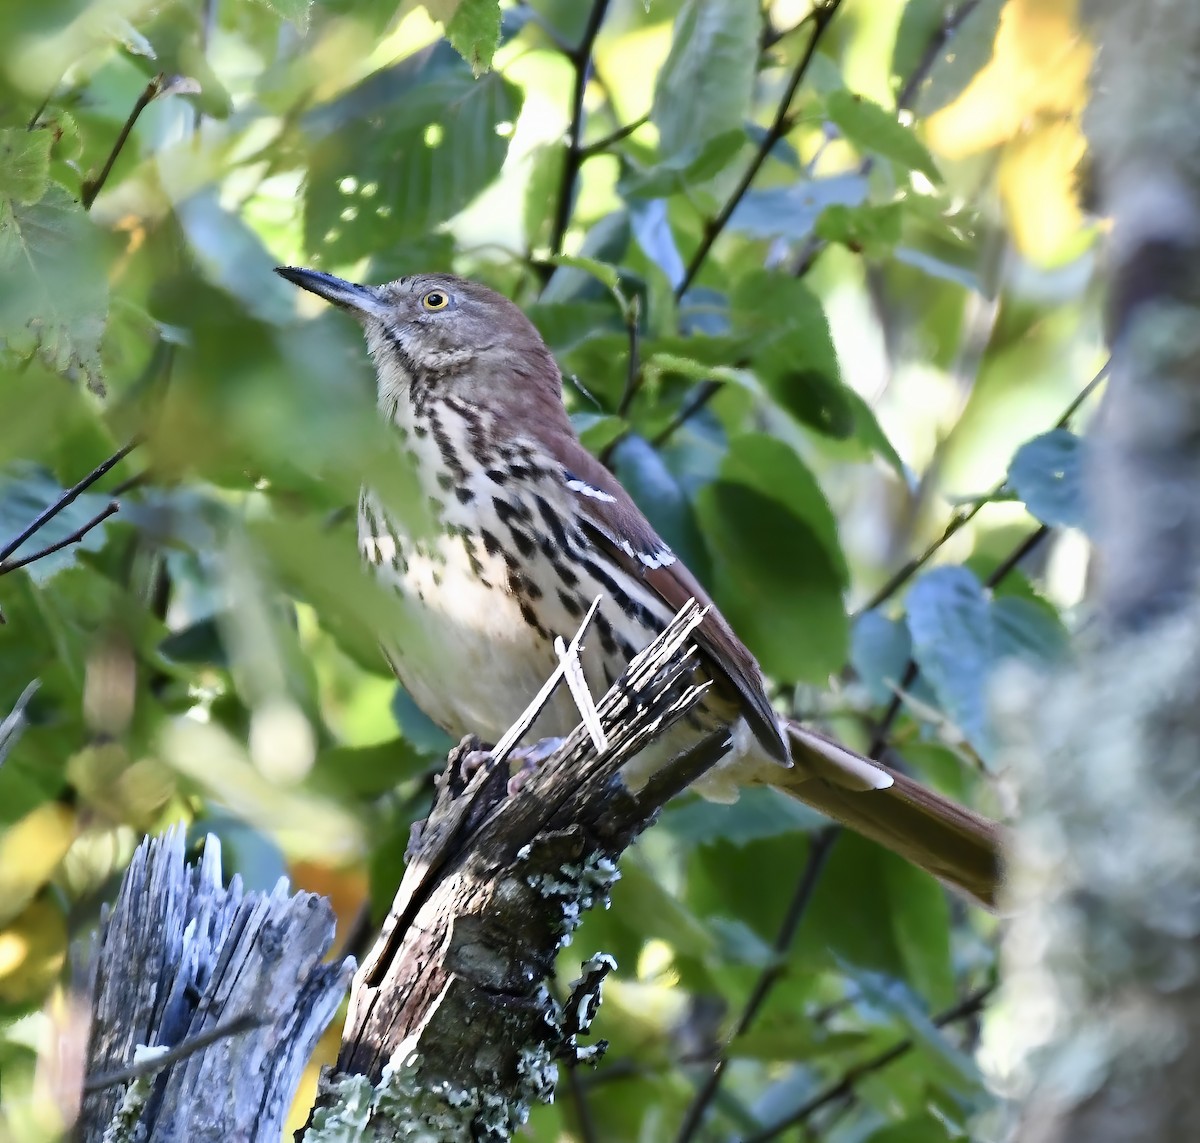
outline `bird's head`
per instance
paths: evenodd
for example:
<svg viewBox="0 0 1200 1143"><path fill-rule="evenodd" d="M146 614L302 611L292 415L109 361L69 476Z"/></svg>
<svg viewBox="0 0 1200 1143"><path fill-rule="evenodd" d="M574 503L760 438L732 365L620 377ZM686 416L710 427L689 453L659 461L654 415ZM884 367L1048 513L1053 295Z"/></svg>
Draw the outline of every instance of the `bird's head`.
<svg viewBox="0 0 1200 1143"><path fill-rule="evenodd" d="M277 274L351 313L363 326L368 348L376 367L381 408L394 409L399 400L454 395L476 406L498 406L514 409L549 403L561 409L561 377L553 358L533 324L513 302L485 286L449 274L419 274L376 286L356 284L320 271L294 267L278 267Z"/></svg>

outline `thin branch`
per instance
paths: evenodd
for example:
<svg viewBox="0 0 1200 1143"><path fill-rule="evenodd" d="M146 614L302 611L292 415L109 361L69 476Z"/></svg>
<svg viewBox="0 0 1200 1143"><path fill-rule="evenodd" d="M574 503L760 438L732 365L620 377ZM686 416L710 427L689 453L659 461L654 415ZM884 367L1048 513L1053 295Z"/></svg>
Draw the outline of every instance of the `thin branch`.
<svg viewBox="0 0 1200 1143"><path fill-rule="evenodd" d="M0 577L13 571L38 561L73 544L78 543L90 531L119 511L119 503L113 500L87 522L62 539L18 560L0 560Z"/></svg>
<svg viewBox="0 0 1200 1143"><path fill-rule="evenodd" d="M1051 529L1047 524L1040 524L1038 528L1028 535L993 571L985 580L985 587L992 589L999 585L1007 575L1019 565L1021 561L1043 542L1050 535Z"/></svg>
<svg viewBox="0 0 1200 1143"><path fill-rule="evenodd" d="M628 359L625 385L616 411L618 416L624 418L628 413L638 389L641 375L639 336L640 306L638 295L634 295L627 306L625 316L628 341Z"/></svg>
<svg viewBox="0 0 1200 1143"><path fill-rule="evenodd" d="M792 101L814 57L825 30L833 18L842 0L825 0L815 6L801 23L812 22L813 31L805 51L792 73L773 120L737 185L717 215L705 223L701 239L686 268L683 277L675 291L676 300L680 299L697 276L714 244L750 187L771 151L792 125L789 112Z"/></svg>
<svg viewBox="0 0 1200 1143"><path fill-rule="evenodd" d="M585 94L591 70L591 58L594 45L611 0L594 0L583 35L578 46L567 54L574 67L575 75L568 140L556 203L550 248L553 256L561 254L566 232L570 221L576 179L583 159L582 138Z"/></svg>
<svg viewBox="0 0 1200 1143"><path fill-rule="evenodd" d="M20 533L0 551L0 565L4 562L32 536L42 529L45 525L124 458L140 443L140 439L136 437L94 469L73 487L67 490L52 504L41 513Z"/></svg>
<svg viewBox="0 0 1200 1143"><path fill-rule="evenodd" d="M733 1031L705 1081L688 1109L675 1142L688 1143L695 1138L706 1112L716 1095L728 1064L728 1047L750 1028L774 986L786 971L786 957L793 943L834 844L842 828L831 825L812 836L807 860L799 878L791 901L774 943L772 960L761 972Z"/></svg>
<svg viewBox="0 0 1200 1143"><path fill-rule="evenodd" d="M651 444L656 448L661 447L682 427L707 404L723 387L723 382L711 378L700 383L692 398L660 432L652 439Z"/></svg>
<svg viewBox="0 0 1200 1143"><path fill-rule="evenodd" d="M880 606L898 592L954 535L975 518L984 506L995 501L1004 495L1007 489L1007 476L973 502L969 508L960 508L952 515L943 532L919 555L910 559L895 572L853 616L855 618ZM1109 365L1107 362L1072 400L1055 423L1055 429L1065 428L1082 405L1092 394L1108 374Z"/></svg>
<svg viewBox="0 0 1200 1143"><path fill-rule="evenodd" d="M599 154L607 152L613 146L631 135L651 120L648 112L631 122L621 127L604 137L579 149L581 162Z"/></svg>
<svg viewBox="0 0 1200 1143"><path fill-rule="evenodd" d="M744 1139L742 1143L768 1143L790 1128L802 1124L823 1107L853 1095L856 1085L866 1077L885 1068L914 1049L915 1041L909 1038L850 1068L838 1080L815 1095L790 1114L764 1130ZM989 985L971 994L954 1006L933 1018L932 1023L940 1028L968 1018L978 1013L994 990L994 985Z"/></svg>
<svg viewBox="0 0 1200 1143"><path fill-rule="evenodd" d="M937 31L930 39L920 61L897 95L897 112L908 111L920 87L925 81L945 49L964 21L978 5L981 0L965 0L958 8L947 14ZM797 278L805 276L821 252L828 247L829 242L810 232L803 241L792 262L790 273ZM875 160L873 156L866 156L858 167L859 174L865 177L872 170Z"/></svg>
<svg viewBox="0 0 1200 1143"><path fill-rule="evenodd" d="M600 1143L600 1136L588 1101L587 1092L579 1074L577 1063L569 1062L566 1068L569 1091L576 1114L577 1124L582 1143Z"/></svg>
<svg viewBox="0 0 1200 1143"><path fill-rule="evenodd" d="M888 738L903 705L905 696L916 681L921 670L915 658L909 657L899 680L894 687L892 697L873 735L868 754L874 760L879 761L887 747ZM1018 565L1033 550L1050 534L1051 529L1043 523L1022 541L993 571L986 580L984 586L989 589L997 587Z"/></svg>
<svg viewBox="0 0 1200 1143"><path fill-rule="evenodd" d="M99 174L93 179L85 179L81 188L81 201L85 210L90 209L95 199L107 180L115 163L140 115L162 90L164 75L160 73L151 79L137 100L121 129Z"/></svg>
<svg viewBox="0 0 1200 1143"><path fill-rule="evenodd" d="M253 1013L243 1013L208 1030L186 1039L172 1049L119 1070L87 1078L84 1083L83 1090L85 1094L132 1081L140 1077L166 1069L200 1051L225 1038L241 1034L265 1025L268 1021Z"/></svg>
<svg viewBox="0 0 1200 1143"><path fill-rule="evenodd" d="M944 50L963 23L979 5L980 0L966 0L954 10L947 13L938 31L929 41L920 61L897 95L897 110L909 110L921 86L927 78Z"/></svg>

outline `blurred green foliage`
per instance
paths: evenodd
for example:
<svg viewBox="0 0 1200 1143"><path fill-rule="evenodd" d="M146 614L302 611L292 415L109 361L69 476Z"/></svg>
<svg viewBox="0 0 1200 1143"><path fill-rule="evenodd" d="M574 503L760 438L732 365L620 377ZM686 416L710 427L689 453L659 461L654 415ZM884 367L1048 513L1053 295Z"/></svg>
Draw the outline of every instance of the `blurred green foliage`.
<svg viewBox="0 0 1200 1143"><path fill-rule="evenodd" d="M271 275L275 263L309 264L364 281L447 267L488 282L524 304L560 360L577 426L706 584L769 672L779 703L865 749L906 676L887 734L899 763L946 792L995 813L1004 757L986 691L1004 661L1060 657L1083 579L1078 439L1059 416L1101 363L1091 227L1073 201L1088 47L1075 28L1072 0L846 0L813 14L804 0L549 0L501 5L492 0L50 0L0 6L0 547L0 745L0 1138L55 1139L64 1124L51 1092L52 995L69 937L87 933L140 836L176 820L221 835L236 873L260 886L284 872L334 898L343 928L386 911L446 740L393 684L377 651L388 602L358 566L350 508L363 477L403 495L373 409L370 369L355 328ZM731 808L683 799L629 855L610 911L589 918L561 962L565 980L594 948L620 960L596 1030L613 1043L606 1060L534 1114L529 1139L672 1139L718 1055L729 1065L692 1139L787 1137L771 1125L802 1122L809 1138L876 1143L963 1138L972 1117L985 1124L1003 1052L975 1060L978 999L995 974L994 927L875 845L844 835L831 847L818 816L759 790ZM39 513L129 441L136 448L36 534L13 546ZM762 980L772 985L742 1034L728 1041Z"/></svg>

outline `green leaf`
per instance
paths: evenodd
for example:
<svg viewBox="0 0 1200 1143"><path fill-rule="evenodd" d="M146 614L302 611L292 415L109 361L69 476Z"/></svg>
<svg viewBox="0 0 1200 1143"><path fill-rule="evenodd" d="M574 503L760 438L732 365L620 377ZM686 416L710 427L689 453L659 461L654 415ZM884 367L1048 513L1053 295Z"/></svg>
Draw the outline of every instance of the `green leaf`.
<svg viewBox="0 0 1200 1143"><path fill-rule="evenodd" d="M840 555L830 551L809 522L800 518L777 500L745 485L722 479L700 491L697 500L697 514L714 556L714 593L724 613L770 674L781 679L822 683L844 663L848 638L848 626L841 594L844 572Z"/></svg>
<svg viewBox="0 0 1200 1143"><path fill-rule="evenodd" d="M310 779L318 786L329 790L337 796L351 796L359 798L373 798L387 792L401 782L424 772L428 767L429 757L406 737L365 747L333 747L319 752Z"/></svg>
<svg viewBox="0 0 1200 1143"><path fill-rule="evenodd" d="M884 705L891 700L912 654L912 643L906 620L888 618L877 608L861 614L854 623L851 640L850 661L859 679L866 687L873 702ZM937 701L926 680L919 675L910 690L918 700L933 706Z"/></svg>
<svg viewBox="0 0 1200 1143"><path fill-rule="evenodd" d="M552 257L549 261L556 266L572 268L584 272L603 284L613 294L620 297L620 271L618 267L595 258L582 255L566 255L560 254Z"/></svg>
<svg viewBox="0 0 1200 1143"><path fill-rule="evenodd" d="M990 754L991 742L986 713L986 684L993 666L992 627L989 604L977 579L963 567L937 568L920 577L909 592L906 602L914 656L948 715L983 756Z"/></svg>
<svg viewBox="0 0 1200 1143"><path fill-rule="evenodd" d="M50 474L40 469L30 469L0 480L0 545L5 545L31 523L44 510L59 500L64 491ZM11 558L18 560L67 537L98 515L110 502L111 497L86 492L79 495L18 548ZM107 521L92 528L78 541L29 565L24 569L37 584L45 584L57 573L75 564L78 550L97 551L105 545Z"/></svg>
<svg viewBox="0 0 1200 1143"><path fill-rule="evenodd" d="M738 1059L752 1059L764 1061L783 1061L834 1060L848 1052L861 1048L870 1043L871 1037L869 1033L858 1031L823 1032L812 1022L789 1013L772 1021L768 1012L761 1023L757 1022L750 1030L735 1038L728 1047L727 1056Z"/></svg>
<svg viewBox="0 0 1200 1143"><path fill-rule="evenodd" d="M987 716L987 685L997 664L1008 657L1021 657L1048 664L1059 660L1067 649L1066 635L1053 610L1016 596L991 597L971 572L961 567L936 568L920 577L907 596L908 624L912 635L914 656L945 711L981 755L988 758L993 747Z"/></svg>
<svg viewBox="0 0 1200 1143"><path fill-rule="evenodd" d="M809 832L826 824L826 818L797 801L769 788L748 788L740 792L737 802L730 805L717 804L698 797L684 804L672 803L660 819L662 827L680 839L694 845L702 845L721 839L739 846L758 840L798 832Z"/></svg>
<svg viewBox="0 0 1200 1143"><path fill-rule="evenodd" d="M100 345L108 309L107 287L101 268L103 261L99 234L79 205L62 186L52 183L43 197L31 205L0 194L0 344L19 354L37 351L51 368L69 376L80 375L92 391L102 392Z"/></svg>
<svg viewBox="0 0 1200 1143"><path fill-rule="evenodd" d="M842 245L854 252L876 259L887 257L900 239L902 219L907 205L901 203L890 203L883 205L862 204L854 207L838 204L832 205L825 210L817 221L815 232L817 236Z"/></svg>
<svg viewBox="0 0 1200 1143"><path fill-rule="evenodd" d="M867 99L844 90L832 92L827 101L827 113L848 140L862 151L883 157L906 169L922 171L933 183L941 183L941 177L931 156L910 127L901 124L894 114Z"/></svg>
<svg viewBox="0 0 1200 1143"><path fill-rule="evenodd" d="M855 435L902 471L899 460L868 407L857 394L842 383L838 358L824 311L818 298L801 282L771 271L757 270L744 275L735 287L731 301L731 319L735 329L746 337L753 367L776 402L801 422L830 437L843 440Z"/></svg>
<svg viewBox="0 0 1200 1143"><path fill-rule="evenodd" d="M686 0L676 21L671 49L658 77L650 119L659 130L661 158L665 161L681 155L699 156L711 140L739 128L748 116L755 74L760 18L757 0Z"/></svg>
<svg viewBox="0 0 1200 1143"><path fill-rule="evenodd" d="M977 1065L969 1056L951 1044L940 1029L935 1025L905 982L890 980L876 973L861 971L850 965L843 965L843 969L858 985L867 999L899 1020L911 1035L916 1044L937 1061L952 1078L972 1089L978 1088L983 1082Z"/></svg>
<svg viewBox="0 0 1200 1143"><path fill-rule="evenodd" d="M757 238L783 237L798 240L808 237L821 214L835 205L856 206L865 200L869 187L867 177L857 174L840 174L827 177L796 182L784 187L775 187L749 191L738 205L728 223L729 228Z"/></svg>
<svg viewBox="0 0 1200 1143"><path fill-rule="evenodd" d="M905 980L929 1004L938 1008L953 1001L955 982L951 951L951 919L947 893L938 882L905 861L893 860L884 864L884 877L889 901L894 939L906 966Z"/></svg>
<svg viewBox="0 0 1200 1143"><path fill-rule="evenodd" d="M421 754L427 757L434 755L445 755L456 745L455 741L426 715L402 686L397 686L391 704L392 715L405 741Z"/></svg>
<svg viewBox="0 0 1200 1143"><path fill-rule="evenodd" d="M1085 503L1083 469L1083 441L1069 430L1057 429L1032 438L1019 448L1010 465L1007 481L1034 516L1047 525L1080 528L1085 527Z"/></svg>
<svg viewBox="0 0 1200 1143"><path fill-rule="evenodd" d="M706 140L703 146L687 148L665 161L631 175L622 180L619 188L627 198L660 198L683 193L710 180L724 169L746 142L746 131L741 126Z"/></svg>
<svg viewBox="0 0 1200 1143"><path fill-rule="evenodd" d="M499 0L459 0L452 16L445 24L445 33L451 44L471 67L477 77L489 69L500 40L501 20ZM437 6L443 9L447 6L444 1Z"/></svg>
<svg viewBox="0 0 1200 1143"><path fill-rule="evenodd" d="M817 537L841 577L842 586L848 585L849 575L841 549L836 520L816 479L797 454L783 442L764 434L746 433L732 440L721 470L722 478L740 483L778 500L807 525Z"/></svg>
<svg viewBox="0 0 1200 1143"><path fill-rule="evenodd" d="M432 63L415 75L405 70L393 80L385 75L371 79L314 118L314 124L329 131L314 148L305 193L305 242L309 251L332 263L352 262L390 244L421 236L465 208L499 173L508 151L512 127L521 109L521 90L494 72L476 81L462 65L437 67Z"/></svg>
<svg viewBox="0 0 1200 1143"><path fill-rule="evenodd" d="M25 205L36 203L46 191L49 179L50 154L54 136L50 130L28 130L21 128L7 128L0 131L0 196Z"/></svg>

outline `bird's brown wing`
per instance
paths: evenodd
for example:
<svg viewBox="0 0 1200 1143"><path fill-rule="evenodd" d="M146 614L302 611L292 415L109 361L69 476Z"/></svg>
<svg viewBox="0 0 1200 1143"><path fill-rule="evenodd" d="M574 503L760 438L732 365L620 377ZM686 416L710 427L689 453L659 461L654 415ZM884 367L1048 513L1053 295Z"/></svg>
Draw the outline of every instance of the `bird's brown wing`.
<svg viewBox="0 0 1200 1143"><path fill-rule="evenodd" d="M739 640L696 579L658 535L615 478L573 438L557 437L551 444L557 460L562 464L567 488L576 494L577 506L590 540L626 573L642 580L674 613L691 599L709 610L693 636L714 679L735 695L742 715L769 756L783 763L789 762L788 746L766 693L762 673L750 650Z"/></svg>

